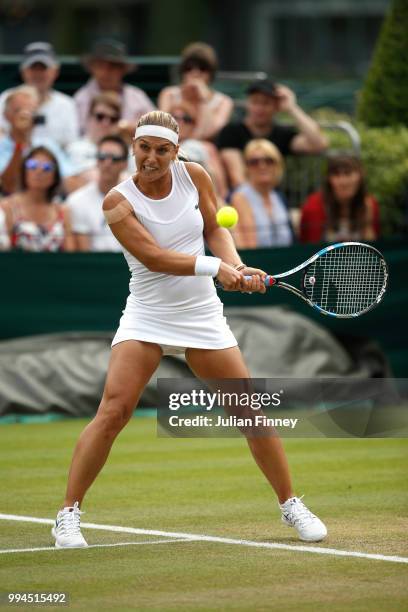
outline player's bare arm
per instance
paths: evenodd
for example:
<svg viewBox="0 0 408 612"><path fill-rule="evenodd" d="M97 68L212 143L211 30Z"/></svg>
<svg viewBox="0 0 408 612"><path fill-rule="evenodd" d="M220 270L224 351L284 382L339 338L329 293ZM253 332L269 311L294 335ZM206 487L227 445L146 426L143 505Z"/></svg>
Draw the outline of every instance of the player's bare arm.
<svg viewBox="0 0 408 612"><path fill-rule="evenodd" d="M194 275L196 257L161 248L150 234L136 218L129 203L119 192L112 190L106 195L103 204L104 213L112 213L108 222L112 232L125 249L135 257L147 268L151 271L181 276ZM113 216L117 212L117 220ZM127 208L129 213L125 214Z"/></svg>
<svg viewBox="0 0 408 612"><path fill-rule="evenodd" d="M204 221L204 236L209 248L214 256L221 258L224 265L218 276L219 279L227 290L240 290L265 292L265 287L262 280L266 274L263 270L248 267L244 267L239 270L240 274L239 282L232 285L227 285L221 277L223 270L232 267L240 267L243 263L237 251L232 237L229 231L225 228L219 226L216 219L217 203L215 191L210 177L206 171L199 164L193 163L185 163L188 171L199 192L199 205ZM244 275L251 275L253 280L245 280Z"/></svg>
<svg viewBox="0 0 408 612"><path fill-rule="evenodd" d="M112 190L105 198L103 205L104 213L108 215L108 221L112 232L125 249L134 256L151 271L180 276L191 276L195 274L196 257L171 250L161 248L150 234L137 219L133 213L129 204L120 193ZM241 286L242 274L238 272L231 266L221 263L220 271L217 276L227 290L240 290Z"/></svg>

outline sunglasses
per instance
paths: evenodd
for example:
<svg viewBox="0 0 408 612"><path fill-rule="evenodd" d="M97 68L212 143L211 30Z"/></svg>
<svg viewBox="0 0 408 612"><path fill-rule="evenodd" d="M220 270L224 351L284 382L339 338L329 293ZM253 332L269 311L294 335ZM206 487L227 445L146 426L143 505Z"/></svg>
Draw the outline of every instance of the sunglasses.
<svg viewBox="0 0 408 612"><path fill-rule="evenodd" d="M113 124L118 122L120 117L117 115L111 115L103 113L98 113L98 112L93 114L93 117L99 122L101 122L105 120L109 121L109 123Z"/></svg>
<svg viewBox="0 0 408 612"><path fill-rule="evenodd" d="M251 158L246 160L246 164L251 167L256 167L263 163L269 166L277 165L278 161L274 158L264 156L266 157Z"/></svg>
<svg viewBox="0 0 408 612"><path fill-rule="evenodd" d="M25 161L25 168L31 170L41 169L42 170L46 172L51 172L55 170L56 166L54 162L41 162L37 160L33 159L29 159Z"/></svg>
<svg viewBox="0 0 408 612"><path fill-rule="evenodd" d="M109 160L115 163L127 160L127 156L116 155L107 153L98 152L96 156L97 161L102 161Z"/></svg>
<svg viewBox="0 0 408 612"><path fill-rule="evenodd" d="M182 121L188 124L193 124L194 122L194 118L187 114L181 114L179 115L175 114L173 116L176 121Z"/></svg>

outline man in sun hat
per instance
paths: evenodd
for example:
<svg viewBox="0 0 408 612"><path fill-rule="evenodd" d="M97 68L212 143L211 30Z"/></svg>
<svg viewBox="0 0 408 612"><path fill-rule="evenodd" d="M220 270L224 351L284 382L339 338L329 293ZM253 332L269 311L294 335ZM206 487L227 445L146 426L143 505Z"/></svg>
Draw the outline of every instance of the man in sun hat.
<svg viewBox="0 0 408 612"><path fill-rule="evenodd" d="M35 88L39 96L39 104L34 121L33 136L50 139L64 149L69 143L79 137L79 127L76 106L71 97L54 89L53 86L59 74L60 68L54 49L50 43L41 41L30 43L24 47L22 60L19 67L21 77L24 84ZM10 126L4 115L4 103L12 89L3 92L0 98L0 128L7 135L10 130Z"/></svg>
<svg viewBox="0 0 408 612"><path fill-rule="evenodd" d="M81 131L85 132L89 113L90 103L97 94L108 91L115 91L121 96L121 119L132 124L133 129L140 116L154 109L154 105L145 93L141 89L123 82L125 75L136 69L136 65L127 56L126 49L123 43L110 39L102 39L94 43L92 51L83 58L83 63L91 76L88 82L76 92L74 98L78 109Z"/></svg>

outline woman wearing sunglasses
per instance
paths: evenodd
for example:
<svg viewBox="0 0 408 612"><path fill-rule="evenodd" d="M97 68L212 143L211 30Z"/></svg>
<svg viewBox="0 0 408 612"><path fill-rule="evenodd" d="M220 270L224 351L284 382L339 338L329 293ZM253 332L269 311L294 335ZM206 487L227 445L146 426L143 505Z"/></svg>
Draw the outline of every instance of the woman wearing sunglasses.
<svg viewBox="0 0 408 612"><path fill-rule="evenodd" d="M89 182L97 179L97 145L103 138L119 132L118 124L121 116L121 105L120 96L114 92L105 92L95 96L92 100L89 113L88 120L86 124L86 132L84 136L78 140L73 142L67 147L67 151L78 172L78 176L80 180L79 188Z"/></svg>
<svg viewBox="0 0 408 612"><path fill-rule="evenodd" d="M65 206L58 203L54 199L60 184L60 174L58 164L54 155L46 147L36 147L23 159L21 179L22 190L4 199L1 205L6 217L6 224L10 239L12 248L20 250L35 252L46 252L71 251L75 250L70 225L69 214Z"/></svg>
<svg viewBox="0 0 408 612"><path fill-rule="evenodd" d="M284 164L282 156L276 147L269 141L265 139L256 139L249 142L244 151L244 158L246 169L247 181L237 188L232 197L231 203L237 209L239 216L239 222L234 231L235 242L238 248L249 248L283 246L289 246L293 241L293 234L287 209L282 197L276 189L282 179Z"/></svg>
<svg viewBox="0 0 408 612"><path fill-rule="evenodd" d="M164 88L159 95L158 102L159 109L171 113L171 107L182 101L189 103L194 107L196 116L196 123L191 137L202 140L212 140L228 122L233 110L233 100L228 96L215 90L211 86L214 79L218 65L216 53L212 47L204 43L198 42L189 45L182 51L180 68L181 82L180 86L172 86Z"/></svg>

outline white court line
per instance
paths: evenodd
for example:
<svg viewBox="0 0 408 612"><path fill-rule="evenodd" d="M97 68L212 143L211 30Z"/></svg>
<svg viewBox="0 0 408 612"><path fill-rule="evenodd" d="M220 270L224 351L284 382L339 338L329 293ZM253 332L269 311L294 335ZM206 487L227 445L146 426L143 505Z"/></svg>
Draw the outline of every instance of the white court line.
<svg viewBox="0 0 408 612"><path fill-rule="evenodd" d="M171 538L182 539L186 541L200 541L259 548L274 549L329 555L344 557L351 557L384 561L388 562L403 563L408 564L408 557L386 555L342 550L315 546L297 545L253 541L228 538L176 532L172 532L108 525L89 523L81 523L81 527L86 528L113 532L137 534L138 535L151 535ZM28 522L53 525L55 520L49 519L44 519L18 515L0 514L0 520L4 520Z"/></svg>
<svg viewBox="0 0 408 612"><path fill-rule="evenodd" d="M124 542L104 544L96 544L88 545L85 549L94 548L117 547L122 546L148 545L181 542L189 542L192 540L183 538L181 539L164 539L153 541ZM0 554L24 552L56 551L78 550L78 548L56 548L54 545L49 547L24 548L20 549L6 549L0 550Z"/></svg>

